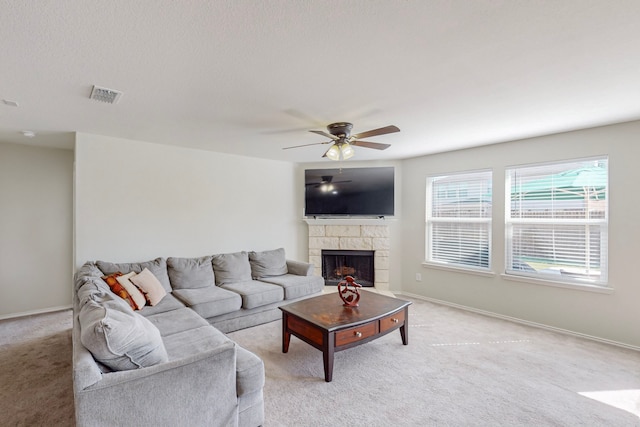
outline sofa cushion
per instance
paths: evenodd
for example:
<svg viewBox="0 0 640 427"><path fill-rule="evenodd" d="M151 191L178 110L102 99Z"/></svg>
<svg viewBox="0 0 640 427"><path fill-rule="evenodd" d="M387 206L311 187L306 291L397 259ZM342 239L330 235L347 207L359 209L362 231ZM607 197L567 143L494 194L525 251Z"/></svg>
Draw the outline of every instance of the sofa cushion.
<svg viewBox="0 0 640 427"><path fill-rule="evenodd" d="M162 285L167 292L171 292L171 288L167 270L166 260L163 258L157 258L150 261L135 263L114 263L102 261L96 261L96 264L101 271L106 275L118 272L127 273L133 271L137 273L143 272L144 268L149 269Z"/></svg>
<svg viewBox="0 0 640 427"><path fill-rule="evenodd" d="M236 380L237 396L240 397L263 389L265 382L264 362L259 357L247 350L237 345L236 362Z"/></svg>
<svg viewBox="0 0 640 427"><path fill-rule="evenodd" d="M284 289L284 296L286 300L299 298L317 293L322 291L324 286L324 278L317 276L301 276L289 274L286 274L281 276L261 278L262 281L280 286Z"/></svg>
<svg viewBox="0 0 640 427"><path fill-rule="evenodd" d="M84 305L88 300L92 300L99 303L105 299L112 299L116 298L124 304L128 306L128 302L114 295L104 280L99 277L90 277L84 279L81 286L77 290L78 301L80 306Z"/></svg>
<svg viewBox="0 0 640 427"><path fill-rule="evenodd" d="M265 277L278 276L288 273L286 261L285 252L284 248L278 248L280 249L258 252L252 251L248 253L253 278L257 279Z"/></svg>
<svg viewBox="0 0 640 427"><path fill-rule="evenodd" d="M214 255L212 260L215 273L215 281L218 286L230 283L237 283L251 280L251 267L249 261L247 252L243 251L242 252Z"/></svg>
<svg viewBox="0 0 640 427"><path fill-rule="evenodd" d="M157 327L160 333L163 337L191 329L195 329L200 327L209 325L207 321L190 309L185 307L185 308L170 311L156 314L146 317L153 325Z"/></svg>
<svg viewBox="0 0 640 427"><path fill-rule="evenodd" d="M150 321L132 310L122 310L122 306L105 301L99 304L93 301L87 301L80 310L78 318L81 330L81 342L93 355L95 359L114 370L128 370L151 366L168 361L168 356L159 331Z"/></svg>
<svg viewBox="0 0 640 427"><path fill-rule="evenodd" d="M76 271L74 279L74 289L77 290L83 285L85 280L89 278L96 277L100 277L106 274L98 268L95 263L91 262L86 262Z"/></svg>
<svg viewBox="0 0 640 427"><path fill-rule="evenodd" d="M167 262L168 274L172 289L191 289L207 287L215 284L214 272L212 264L212 256L206 256L198 258L182 258L168 257Z"/></svg>
<svg viewBox="0 0 640 427"><path fill-rule="evenodd" d="M144 292L146 298L150 306L157 305L167 294L167 292L159 281L148 268L144 268L141 272L131 277L131 281Z"/></svg>
<svg viewBox="0 0 640 427"><path fill-rule="evenodd" d="M191 289L177 289L172 293L198 314L206 319L212 317L236 311L242 308L242 299L240 295L234 292L215 286L210 286L205 288Z"/></svg>
<svg viewBox="0 0 640 427"><path fill-rule="evenodd" d="M249 309L284 300L284 295L283 288L279 286L262 282L260 281L250 280L243 282L226 284L221 286L224 289L238 293L242 298L242 308Z"/></svg>
<svg viewBox="0 0 640 427"><path fill-rule="evenodd" d="M153 306L146 305L139 313L146 317L156 314L175 310L185 308L185 305L171 294L167 294L157 305Z"/></svg>
<svg viewBox="0 0 640 427"><path fill-rule="evenodd" d="M187 330L173 334L164 337L164 343L170 360L174 360L192 357L197 354L209 351L214 348L226 344L230 344L237 347L233 341L224 334L210 325Z"/></svg>

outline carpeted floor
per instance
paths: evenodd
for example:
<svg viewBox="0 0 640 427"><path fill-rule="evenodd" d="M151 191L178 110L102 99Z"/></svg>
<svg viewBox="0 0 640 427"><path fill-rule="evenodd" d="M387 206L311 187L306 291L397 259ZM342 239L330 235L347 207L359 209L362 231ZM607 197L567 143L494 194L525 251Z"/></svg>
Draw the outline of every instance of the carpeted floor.
<svg viewBox="0 0 640 427"><path fill-rule="evenodd" d="M71 310L0 321L0 426L74 426L74 414L71 365L71 333L72 321Z"/></svg>
<svg viewBox="0 0 640 427"><path fill-rule="evenodd" d="M398 331L374 341L336 354L332 383L323 382L322 354L293 336L288 354L281 353L281 324L276 322L228 334L231 338L263 359L266 367L265 404L266 426L634 426L640 426L640 353L508 322L414 299L410 312L409 346L402 346ZM71 374L71 313L67 311L0 322L0 426L73 426L73 409Z"/></svg>
<svg viewBox="0 0 640 427"><path fill-rule="evenodd" d="M281 324L277 322L229 334L233 339L262 358L266 366L265 407L267 426L569 426L640 426L640 401L634 391L640 390L640 353L513 323L422 301L415 300L410 309L409 346L403 346L398 331L374 341L336 354L332 383L323 382L322 353L293 336L288 354L281 353ZM625 405L625 396L637 397L626 405L635 414L584 396L580 392L603 391L620 406Z"/></svg>

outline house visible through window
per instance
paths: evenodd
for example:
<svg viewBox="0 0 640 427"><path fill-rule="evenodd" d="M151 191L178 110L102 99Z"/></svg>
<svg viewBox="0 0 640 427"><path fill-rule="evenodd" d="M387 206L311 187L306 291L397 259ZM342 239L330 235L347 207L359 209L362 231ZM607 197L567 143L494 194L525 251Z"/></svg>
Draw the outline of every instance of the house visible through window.
<svg viewBox="0 0 640 427"><path fill-rule="evenodd" d="M449 175L427 177L426 235L426 262L455 267L490 270L491 238L492 171L479 171Z"/></svg>
<svg viewBox="0 0 640 427"><path fill-rule="evenodd" d="M521 166L506 169L506 274L532 277L564 282L599 285L607 285L608 190L608 158L569 161L555 164Z"/></svg>

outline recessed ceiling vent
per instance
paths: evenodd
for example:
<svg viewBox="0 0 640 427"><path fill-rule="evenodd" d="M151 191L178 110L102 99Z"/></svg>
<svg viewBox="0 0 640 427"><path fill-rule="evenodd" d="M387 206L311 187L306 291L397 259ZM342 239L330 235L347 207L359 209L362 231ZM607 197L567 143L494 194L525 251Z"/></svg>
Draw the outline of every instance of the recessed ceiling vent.
<svg viewBox="0 0 640 427"><path fill-rule="evenodd" d="M90 98L91 99L102 102L112 104L116 104L120 99L123 93L119 91L102 87L96 86L94 85L91 93Z"/></svg>

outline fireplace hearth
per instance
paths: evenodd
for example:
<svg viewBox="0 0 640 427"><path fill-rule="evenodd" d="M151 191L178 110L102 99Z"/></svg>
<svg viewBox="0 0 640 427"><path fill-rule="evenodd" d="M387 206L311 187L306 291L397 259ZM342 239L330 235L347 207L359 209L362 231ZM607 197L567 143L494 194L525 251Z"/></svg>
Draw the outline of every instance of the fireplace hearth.
<svg viewBox="0 0 640 427"><path fill-rule="evenodd" d="M358 284L364 287L374 287L374 251L352 250L321 250L322 264L322 276L325 280L325 286L337 286L340 281L344 280L346 276L352 276Z"/></svg>

